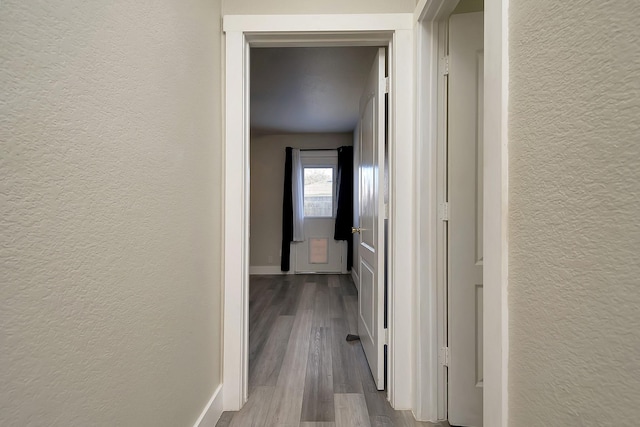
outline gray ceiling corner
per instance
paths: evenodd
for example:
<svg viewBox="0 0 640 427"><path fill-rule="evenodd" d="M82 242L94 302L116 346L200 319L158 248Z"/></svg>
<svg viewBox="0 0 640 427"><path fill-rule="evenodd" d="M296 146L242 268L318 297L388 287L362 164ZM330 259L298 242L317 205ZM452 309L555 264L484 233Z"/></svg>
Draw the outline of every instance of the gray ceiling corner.
<svg viewBox="0 0 640 427"><path fill-rule="evenodd" d="M328 133L351 132L357 124L359 112L359 100L378 47L292 47L290 48L252 48L250 65L250 112L252 133Z"/></svg>

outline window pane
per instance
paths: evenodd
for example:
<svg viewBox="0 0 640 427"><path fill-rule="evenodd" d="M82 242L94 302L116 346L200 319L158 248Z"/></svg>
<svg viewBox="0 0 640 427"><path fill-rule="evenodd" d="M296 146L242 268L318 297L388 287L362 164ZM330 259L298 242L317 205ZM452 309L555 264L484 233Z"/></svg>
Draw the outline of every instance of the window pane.
<svg viewBox="0 0 640 427"><path fill-rule="evenodd" d="M308 217L333 217L333 168L304 167L304 215Z"/></svg>

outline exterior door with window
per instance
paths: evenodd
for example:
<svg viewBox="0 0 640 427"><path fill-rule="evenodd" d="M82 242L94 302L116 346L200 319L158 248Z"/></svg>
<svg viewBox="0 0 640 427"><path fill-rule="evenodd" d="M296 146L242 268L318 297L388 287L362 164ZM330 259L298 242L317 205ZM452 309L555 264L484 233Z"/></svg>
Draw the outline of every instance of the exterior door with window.
<svg viewBox="0 0 640 427"><path fill-rule="evenodd" d="M303 169L304 230L304 241L295 243L295 273L346 273L346 242L333 240L334 232L337 197L336 196L337 158L337 151L301 151L301 158Z"/></svg>

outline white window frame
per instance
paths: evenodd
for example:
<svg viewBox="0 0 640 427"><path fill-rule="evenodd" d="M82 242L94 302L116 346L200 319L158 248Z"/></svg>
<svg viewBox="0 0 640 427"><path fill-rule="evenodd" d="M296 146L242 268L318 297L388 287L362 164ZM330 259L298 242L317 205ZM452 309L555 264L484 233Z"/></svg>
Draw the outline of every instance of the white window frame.
<svg viewBox="0 0 640 427"><path fill-rule="evenodd" d="M331 168L333 173L332 184L332 214L329 216L305 216L305 219L335 219L336 216L337 204L337 151L311 150L301 150L300 154L303 172L305 168ZM303 204L304 202L304 181L303 183ZM303 182L304 180L304 171L303 173Z"/></svg>

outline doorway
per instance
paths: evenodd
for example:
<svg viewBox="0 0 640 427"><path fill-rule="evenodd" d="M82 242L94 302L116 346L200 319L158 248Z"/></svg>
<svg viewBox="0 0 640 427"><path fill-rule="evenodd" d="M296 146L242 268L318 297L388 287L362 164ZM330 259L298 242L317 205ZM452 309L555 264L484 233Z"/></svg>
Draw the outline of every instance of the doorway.
<svg viewBox="0 0 640 427"><path fill-rule="evenodd" d="M433 237L425 243L424 250L432 254L430 261L436 274L431 273L432 284L425 294L435 296L429 303L437 313L435 322L430 325L434 333L432 342L438 349L437 364L431 372L425 371L425 381L438 380L430 386L436 396L436 407L424 405L423 409L437 413L437 420L448 419L453 425L468 426L481 426L483 417L483 271L483 152L483 95L484 81L483 2L472 0L442 2L441 8L429 27L423 26L430 34L432 44L426 52L436 64L427 75L432 79L432 91L435 95L430 117L435 119L424 138L432 141L431 152L425 152L424 162L430 162L435 171L429 184L437 202L436 214L427 228ZM425 325L433 321L425 318Z"/></svg>
<svg viewBox="0 0 640 427"><path fill-rule="evenodd" d="M251 47L250 52L250 221L250 274L308 273L347 274L351 269L352 251L350 227L353 223L353 161L347 161L346 156L353 156L348 148L355 145L354 132L358 119L358 103L376 51L376 47ZM283 191L291 194L290 223L283 225ZM284 189L286 148L291 148L290 177L290 188ZM289 230L292 226L297 228L288 238L292 239L291 244L282 242L282 229ZM346 233L337 233L337 222L348 227Z"/></svg>
<svg viewBox="0 0 640 427"><path fill-rule="evenodd" d="M225 409L239 409L247 399L247 380L248 244L248 184L249 130L248 67L250 46L368 46L385 45L389 49L390 99L389 219L390 251L390 315L388 340L389 346L389 399L393 407L411 407L411 366L404 361L411 350L412 319L411 278L413 267L413 218L411 205L413 192L412 97L411 63L412 39L412 26L411 15L350 15L347 20L326 15L286 17L280 16L262 17L257 21L251 17L225 17L226 48L227 56L226 66L225 193L225 292L223 400ZM396 181L403 182L403 186L395 186ZM397 244L400 234L403 245Z"/></svg>
<svg viewBox="0 0 640 427"><path fill-rule="evenodd" d="M450 18L456 7L461 14L473 13L482 2L458 0L420 0L416 8L417 26L417 68L418 82L417 114L421 119L417 123L420 193L426 196L420 200L420 233L422 238L418 247L421 261L418 273L420 283L418 294L420 310L418 320L422 333L418 339L418 400L416 411L418 419L437 420L449 418L449 372L460 359L460 350L451 350L450 320L461 310L450 305L449 284L451 271L450 257L454 248L449 248L451 219L461 208L450 205L449 192L451 174L447 169L451 162L447 145L449 128L448 117L448 79L453 66L449 50ZM482 94L470 93L467 104L482 105L482 116L474 118L472 125L475 134L480 136L475 148L460 151L475 161L467 169L475 175L473 195L464 200L473 199L472 224L468 234L476 243L462 245L472 249L473 267L480 261L482 272L472 282L472 307L466 311L472 315L474 324L464 328L471 336L463 339L468 345L471 362L463 375L471 379L473 389L481 389L480 421L461 421L468 425L505 425L507 394L506 384L508 344L506 298L506 260L507 194L506 127L507 59L506 0L485 0L484 5L484 19L476 38L483 38L484 59L474 58L473 68L476 82L481 81ZM478 204L477 196L481 194L484 203Z"/></svg>
<svg viewBox="0 0 640 427"><path fill-rule="evenodd" d="M387 345L386 269L384 260L386 252L385 224L388 189L386 167L386 107L387 85L386 49L375 47L296 47L292 48L252 48L250 81L251 105L250 178L251 208L250 271L265 270L255 265L255 260L267 253L276 254L280 241L268 232L281 228L281 251L279 257L269 256L267 262L279 264L282 274L317 274L358 272L357 327L352 333L359 336L377 389L382 391L386 383L385 349ZM261 338L250 335L250 349Z"/></svg>

